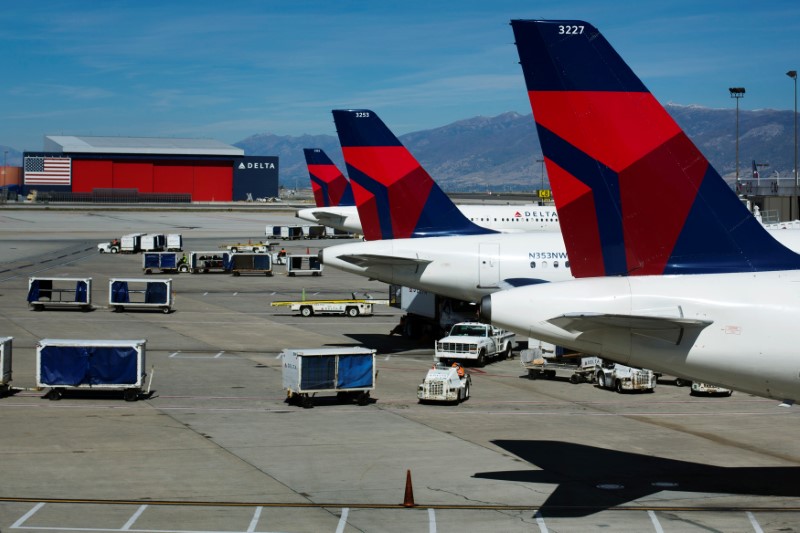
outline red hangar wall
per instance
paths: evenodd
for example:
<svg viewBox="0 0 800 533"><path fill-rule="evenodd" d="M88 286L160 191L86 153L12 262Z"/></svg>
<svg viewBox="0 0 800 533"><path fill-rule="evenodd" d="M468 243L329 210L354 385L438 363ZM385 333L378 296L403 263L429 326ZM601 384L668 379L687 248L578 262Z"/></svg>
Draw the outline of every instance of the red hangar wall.
<svg viewBox="0 0 800 533"><path fill-rule="evenodd" d="M209 139L45 136L45 151L39 153L25 152L23 160L23 187L25 192L35 189L42 191L65 191L77 193L89 193L99 189L134 189L141 193L167 193L190 194L192 201L219 201L246 200L248 193L251 197L278 196L278 157L247 157L242 149ZM263 168L259 175L242 177L236 169L243 166ZM260 162L257 166L251 162L256 160Z"/></svg>

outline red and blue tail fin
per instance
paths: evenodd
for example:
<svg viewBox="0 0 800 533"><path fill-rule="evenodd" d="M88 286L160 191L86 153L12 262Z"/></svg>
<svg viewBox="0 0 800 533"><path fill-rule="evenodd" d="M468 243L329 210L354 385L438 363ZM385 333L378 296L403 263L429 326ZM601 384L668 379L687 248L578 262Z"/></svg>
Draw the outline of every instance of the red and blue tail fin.
<svg viewBox="0 0 800 533"><path fill-rule="evenodd" d="M490 233L496 232L477 225L470 221L445 194L411 154L372 110L334 110L333 115L354 193L365 238L371 240Z"/></svg>
<svg viewBox="0 0 800 533"><path fill-rule="evenodd" d="M711 165L596 28L583 21L511 20L529 97L553 190L573 274L577 277L599 276L739 272L800 269L800 257L776 242L760 225Z"/></svg>
<svg viewBox="0 0 800 533"><path fill-rule="evenodd" d="M309 173L313 192L317 207L348 206L355 206L355 201L350 183L322 149L306 148L304 152Z"/></svg>

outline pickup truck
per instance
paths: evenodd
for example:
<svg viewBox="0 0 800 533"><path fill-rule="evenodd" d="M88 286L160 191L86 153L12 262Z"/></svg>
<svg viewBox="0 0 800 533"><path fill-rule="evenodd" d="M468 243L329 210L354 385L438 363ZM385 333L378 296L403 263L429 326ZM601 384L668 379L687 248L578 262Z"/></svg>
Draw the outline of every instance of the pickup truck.
<svg viewBox="0 0 800 533"><path fill-rule="evenodd" d="M447 336L437 341L435 345L435 359L444 362L448 362L456 360L463 361L467 360L476 362L478 366L484 366L489 359L504 359L511 356L514 334L505 330L486 324L475 322L462 322L454 325Z"/></svg>
<svg viewBox="0 0 800 533"><path fill-rule="evenodd" d="M657 380L656 374L652 370L635 368L626 366L609 361L603 361L601 365L598 365L596 373L596 381L599 387L614 390L619 393L634 391L654 392Z"/></svg>

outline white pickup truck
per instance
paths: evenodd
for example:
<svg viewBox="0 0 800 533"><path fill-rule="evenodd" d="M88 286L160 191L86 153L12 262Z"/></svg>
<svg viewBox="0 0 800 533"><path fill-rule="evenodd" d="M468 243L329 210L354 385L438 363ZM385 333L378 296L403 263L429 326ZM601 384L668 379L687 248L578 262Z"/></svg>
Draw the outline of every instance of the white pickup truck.
<svg viewBox="0 0 800 533"><path fill-rule="evenodd" d="M434 357L441 362L459 361L475 361L479 366L483 366L490 359L504 359L511 356L514 334L505 330L477 322L462 322L454 325L447 336L437 341L435 345L435 352Z"/></svg>
<svg viewBox="0 0 800 533"><path fill-rule="evenodd" d="M597 367L596 374L596 381L599 387L604 388L612 389L619 393L638 390L639 391L654 392L657 380L657 377L652 370L635 368L626 366L609 361L604 361Z"/></svg>

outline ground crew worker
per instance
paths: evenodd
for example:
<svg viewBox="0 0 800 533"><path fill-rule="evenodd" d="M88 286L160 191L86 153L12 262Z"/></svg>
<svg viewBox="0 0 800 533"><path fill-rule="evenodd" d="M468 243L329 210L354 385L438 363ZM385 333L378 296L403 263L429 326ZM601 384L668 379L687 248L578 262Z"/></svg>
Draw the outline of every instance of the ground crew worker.
<svg viewBox="0 0 800 533"><path fill-rule="evenodd" d="M460 377L464 377L465 373L463 366L457 362L454 362L452 365L453 368L456 368L458 376Z"/></svg>
<svg viewBox="0 0 800 533"><path fill-rule="evenodd" d="M180 265L189 263L186 256L185 253L184 253L177 263Z"/></svg>

